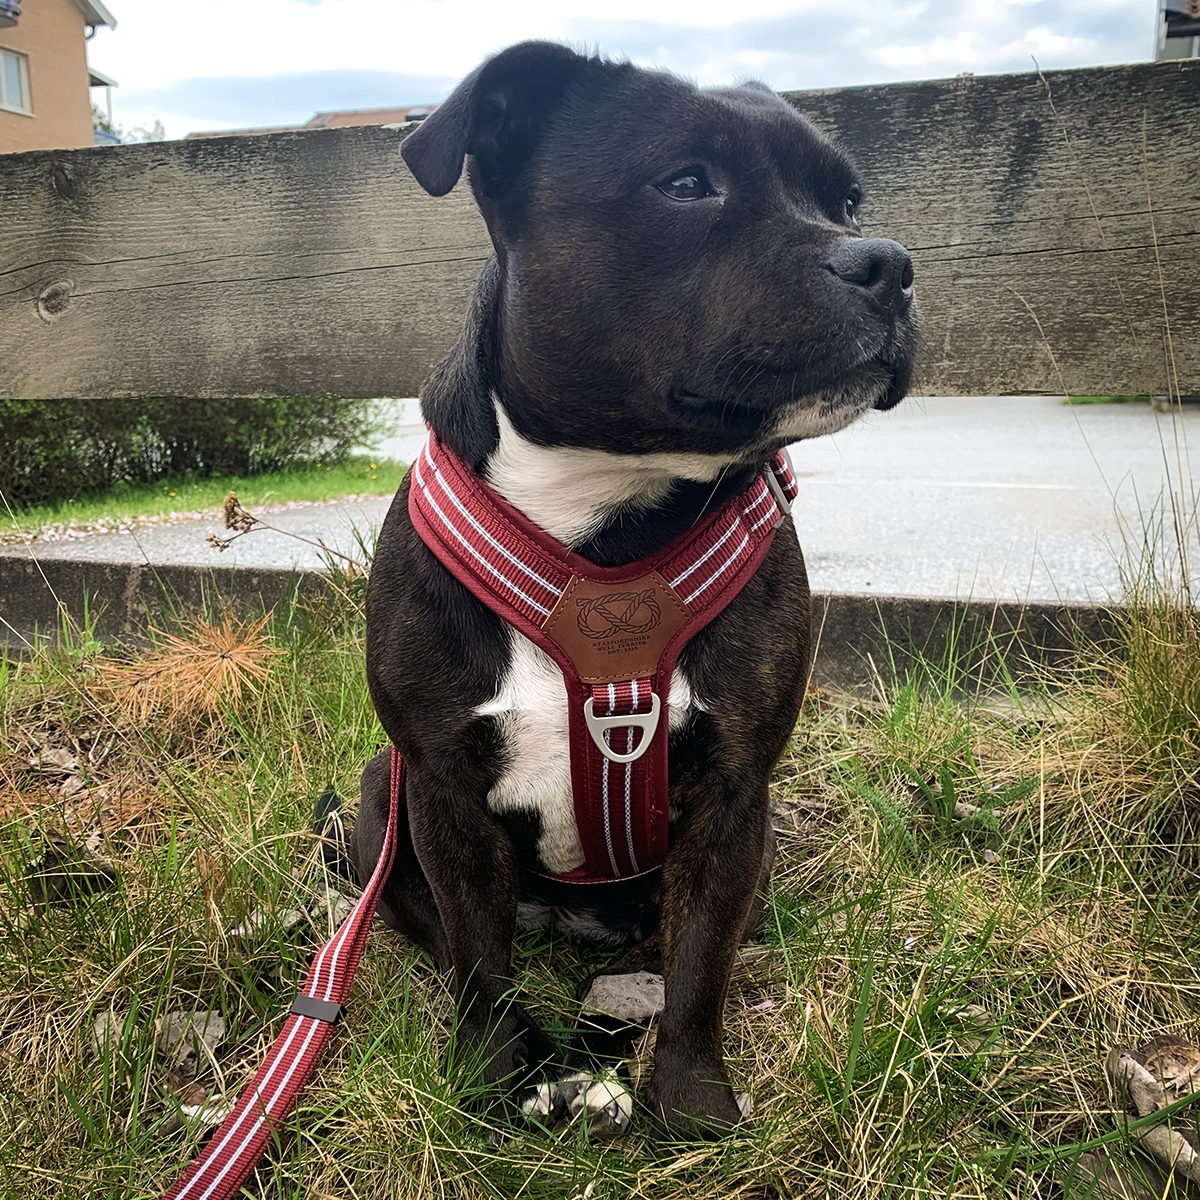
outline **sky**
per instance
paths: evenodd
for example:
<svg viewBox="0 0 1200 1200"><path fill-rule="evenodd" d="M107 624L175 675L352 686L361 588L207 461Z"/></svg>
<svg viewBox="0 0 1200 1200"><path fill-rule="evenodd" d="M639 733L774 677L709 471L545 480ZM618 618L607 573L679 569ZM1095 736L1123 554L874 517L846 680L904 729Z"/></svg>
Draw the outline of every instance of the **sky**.
<svg viewBox="0 0 1200 1200"><path fill-rule="evenodd" d="M118 28L99 28L89 44L90 65L119 81L112 94L114 120L127 130L161 120L169 138L197 130L304 124L315 112L437 102L486 55L522 38L543 37L675 72L704 85L757 77L780 91L1032 70L1036 62L1043 70L1142 61L1152 56L1157 0L603 0L357 0L239 0L237 4L199 5L181 0L105 0Z"/></svg>

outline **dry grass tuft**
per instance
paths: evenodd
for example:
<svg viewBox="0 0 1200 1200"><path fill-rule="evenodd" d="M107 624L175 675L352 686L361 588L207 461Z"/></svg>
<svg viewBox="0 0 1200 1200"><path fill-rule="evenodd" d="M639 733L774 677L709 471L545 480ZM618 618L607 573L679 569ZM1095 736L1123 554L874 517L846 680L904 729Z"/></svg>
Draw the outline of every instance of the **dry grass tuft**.
<svg viewBox="0 0 1200 1200"><path fill-rule="evenodd" d="M199 616L184 625L181 636L154 629L160 648L152 657L131 662L100 661L97 665L98 676L115 709L141 725L156 716L212 716L224 705L237 705L246 694L254 695L270 678L270 664L277 654L266 632L269 615L240 625L229 614L218 624Z"/></svg>

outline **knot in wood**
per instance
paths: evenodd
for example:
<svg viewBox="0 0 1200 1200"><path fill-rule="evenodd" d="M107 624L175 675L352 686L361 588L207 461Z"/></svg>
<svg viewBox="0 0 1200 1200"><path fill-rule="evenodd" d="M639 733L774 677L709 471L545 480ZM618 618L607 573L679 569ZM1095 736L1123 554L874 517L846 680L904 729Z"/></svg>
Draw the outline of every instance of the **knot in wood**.
<svg viewBox="0 0 1200 1200"><path fill-rule="evenodd" d="M70 279L48 285L37 298L36 309L40 318L47 323L51 323L59 318L69 307L75 285Z"/></svg>
<svg viewBox="0 0 1200 1200"><path fill-rule="evenodd" d="M76 198L78 190L77 185L65 168L60 165L55 165L52 171L52 183L55 190L66 199L71 200Z"/></svg>

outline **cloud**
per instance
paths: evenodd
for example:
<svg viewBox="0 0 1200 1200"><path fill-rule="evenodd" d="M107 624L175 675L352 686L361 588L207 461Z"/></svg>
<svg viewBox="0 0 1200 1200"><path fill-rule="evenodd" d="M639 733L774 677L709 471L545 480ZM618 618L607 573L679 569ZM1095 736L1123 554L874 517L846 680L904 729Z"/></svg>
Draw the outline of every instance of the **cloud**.
<svg viewBox="0 0 1200 1200"><path fill-rule="evenodd" d="M293 72L253 78L227 77L187 78L164 87L140 90L128 89L121 94L122 112L156 113L177 137L173 126L181 124L188 114L203 113L202 125L188 125L188 129L303 124L317 111L387 107L434 102L444 97L456 81L452 78L384 71L341 69L311 72Z"/></svg>
<svg viewBox="0 0 1200 1200"><path fill-rule="evenodd" d="M100 30L88 47L91 63L123 83L113 94L115 116L127 126L163 118L172 136L196 129L301 123L317 110L436 100L490 52L524 37L546 37L669 69L708 85L751 76L788 90L1032 69L1034 57L1044 69L1146 60L1152 45L1153 6L1145 0L837 0L641 0L607 0L600 18L592 0L523 0L512 6L492 0L250 0L239 8L237 25L196 21L189 7L157 0L112 0L120 25L116 31Z"/></svg>
<svg viewBox="0 0 1200 1200"><path fill-rule="evenodd" d="M627 55L639 63L666 67L706 83L719 83L750 73L781 89L800 89L951 76L965 71L988 73L1032 70L1034 56L1045 70L1145 59L1150 40L1145 11L1131 4L1086 4L1072 0L987 0L965 5L942 0L921 4L882 4L869 0L843 0L838 6L729 23L720 29L666 25L652 21L571 20L563 23L571 38Z"/></svg>

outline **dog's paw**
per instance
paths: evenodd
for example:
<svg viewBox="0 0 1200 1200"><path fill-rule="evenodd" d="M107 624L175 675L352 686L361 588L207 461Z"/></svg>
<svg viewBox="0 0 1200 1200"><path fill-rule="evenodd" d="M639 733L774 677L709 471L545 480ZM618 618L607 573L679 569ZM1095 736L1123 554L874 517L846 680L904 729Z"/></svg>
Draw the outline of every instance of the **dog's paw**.
<svg viewBox="0 0 1200 1200"><path fill-rule="evenodd" d="M748 1092L736 1096L729 1084L719 1077L725 1073L716 1063L702 1069L670 1071L659 1059L645 1096L656 1123L662 1131L674 1138L709 1141L733 1135L751 1115L753 1108Z"/></svg>
<svg viewBox="0 0 1200 1200"><path fill-rule="evenodd" d="M559 1079L540 1083L521 1103L522 1113L530 1123L552 1125L564 1120L574 1124L583 1124L590 1139L599 1140L622 1136L630 1128L633 1104L632 1094L612 1070L595 1075L577 1071Z"/></svg>

